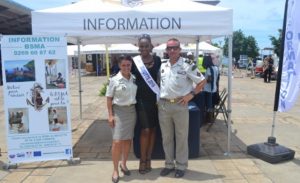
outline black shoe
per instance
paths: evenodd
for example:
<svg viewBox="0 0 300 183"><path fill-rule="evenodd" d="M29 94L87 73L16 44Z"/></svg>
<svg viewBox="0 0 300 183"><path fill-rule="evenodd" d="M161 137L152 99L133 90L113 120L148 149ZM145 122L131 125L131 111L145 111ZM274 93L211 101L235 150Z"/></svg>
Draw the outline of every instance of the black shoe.
<svg viewBox="0 0 300 183"><path fill-rule="evenodd" d="M173 170L174 172L174 168L166 168L162 169L162 171L160 173L161 176L166 176L172 172Z"/></svg>
<svg viewBox="0 0 300 183"><path fill-rule="evenodd" d="M177 169L175 173L175 178L180 178L184 176L185 172L184 170L179 170Z"/></svg>
<svg viewBox="0 0 300 183"><path fill-rule="evenodd" d="M131 175L131 172L127 169L123 169L122 165L120 164L121 173L122 171L124 175L129 176Z"/></svg>
<svg viewBox="0 0 300 183"><path fill-rule="evenodd" d="M115 178L113 176L112 178L112 182L114 183L118 183L119 181L119 176Z"/></svg>

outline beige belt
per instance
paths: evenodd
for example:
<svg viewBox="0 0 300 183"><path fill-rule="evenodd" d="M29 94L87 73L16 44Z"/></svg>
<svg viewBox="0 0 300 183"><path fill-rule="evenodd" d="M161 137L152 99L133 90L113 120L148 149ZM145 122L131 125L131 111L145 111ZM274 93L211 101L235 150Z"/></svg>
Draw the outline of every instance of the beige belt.
<svg viewBox="0 0 300 183"><path fill-rule="evenodd" d="M165 102L175 103L179 102L182 98L183 97L178 97L180 98L168 99L164 98L160 98L161 101L167 101Z"/></svg>

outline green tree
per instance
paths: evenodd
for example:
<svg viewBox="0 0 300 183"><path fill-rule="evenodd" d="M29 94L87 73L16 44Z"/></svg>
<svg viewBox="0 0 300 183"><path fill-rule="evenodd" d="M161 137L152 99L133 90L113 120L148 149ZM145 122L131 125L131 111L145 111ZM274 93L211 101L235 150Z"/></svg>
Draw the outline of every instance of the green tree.
<svg viewBox="0 0 300 183"><path fill-rule="evenodd" d="M279 35L277 39L275 36L269 36L272 46L273 44L274 51L277 55L278 56L280 57L281 50L282 34L282 29L278 29L278 31Z"/></svg>
<svg viewBox="0 0 300 183"><path fill-rule="evenodd" d="M255 39L253 36L248 36L246 39L247 46L245 52L246 50L246 55L247 53L248 57L255 58L259 55L259 51L256 40Z"/></svg>
<svg viewBox="0 0 300 183"><path fill-rule="evenodd" d="M232 53L234 58L237 60L238 60L240 55L247 55L250 57L255 58L259 53L258 54L259 47L258 49L257 43L254 37L252 36L250 36L246 37L242 31L243 30L238 30L233 32L233 42L232 44L233 48L232 49L233 53ZM225 43L223 47L224 53L227 57L228 53L228 38L226 38L225 41Z"/></svg>

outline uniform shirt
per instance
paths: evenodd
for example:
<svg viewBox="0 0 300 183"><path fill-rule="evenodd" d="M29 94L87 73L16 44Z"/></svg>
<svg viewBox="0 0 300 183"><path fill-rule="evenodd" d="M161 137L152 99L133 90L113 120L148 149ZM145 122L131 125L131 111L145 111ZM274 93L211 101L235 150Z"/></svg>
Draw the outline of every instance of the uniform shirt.
<svg viewBox="0 0 300 183"><path fill-rule="evenodd" d="M217 66L213 66L211 67L213 70L214 77L213 75L213 77L214 81L212 82L207 82L206 85L205 85L203 90L207 92L213 93L217 91L217 80L219 72ZM205 77L207 79L209 75L210 77L212 74L210 69L208 67L206 70ZM213 91L211 88L211 83L213 83Z"/></svg>
<svg viewBox="0 0 300 183"><path fill-rule="evenodd" d="M193 89L193 82L197 84L201 82L201 81L205 79L203 75L201 74L197 68L197 66L191 63L186 62L181 56L175 64L171 66L171 64L168 60L162 63L160 70L160 78L161 76L160 85L161 90L160 93L160 97L163 98L169 99L173 99L184 96L191 92Z"/></svg>
<svg viewBox="0 0 300 183"><path fill-rule="evenodd" d="M119 73L112 77L111 77L109 81L109 85L107 87L106 96L108 97L112 97L113 99L112 103L120 106L124 106L131 105L136 103L136 96L137 86L135 83L135 79L134 75L131 74L130 79L128 80L122 76L121 72L117 72Z"/></svg>

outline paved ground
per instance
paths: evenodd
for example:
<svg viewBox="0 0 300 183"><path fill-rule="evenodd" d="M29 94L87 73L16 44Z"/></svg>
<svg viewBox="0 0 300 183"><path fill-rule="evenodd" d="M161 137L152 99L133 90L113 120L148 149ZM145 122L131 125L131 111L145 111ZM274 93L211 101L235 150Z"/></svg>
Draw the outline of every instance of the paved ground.
<svg viewBox="0 0 300 183"><path fill-rule="evenodd" d="M233 111L232 116L234 123L233 127L237 130L237 135L233 134L232 139L231 156L224 156L227 146L227 129L224 123L221 114L216 124L207 132L202 127L200 137L201 145L200 149L201 157L189 161L189 167L185 177L181 179L176 179L171 176L167 177L160 177L159 173L163 165L163 160L155 160L153 163L153 171L145 175L140 175L137 170L138 168L138 161L131 152L130 159L128 166L132 171L132 175L128 177L122 176L120 182L225 182L242 183L251 182L255 183L260 182L299 182L300 178L300 132L300 117L299 113L300 107L300 101L290 112L277 115L277 126L275 134L279 143L296 151L296 155L295 160L273 165L252 157L245 153L247 144L248 145L265 141L271 132L272 113L274 99L275 83L265 84L260 78L252 79L245 77L237 77L243 74L236 74L236 78L233 79ZM39 183L46 182L62 182L67 183L86 182L90 183L97 182L111 182L111 178L112 166L110 154L111 144L111 136L107 121L106 101L104 97L98 97L99 90L104 82L106 81L106 77L82 77L83 89L83 120L79 120L79 105L77 79L73 74L70 84L73 134L74 156L82 158L81 164L72 166L68 165L66 161L52 161L33 163L20 164L18 169L4 170L0 170L0 182L10 182L14 183L21 182ZM2 150L2 155L0 158L1 164L8 162L7 161L3 108L1 104L0 113L0 146ZM227 82L226 77L222 77L221 85L226 88ZM0 98L2 104L4 99ZM2 96L2 86L0 90Z"/></svg>

